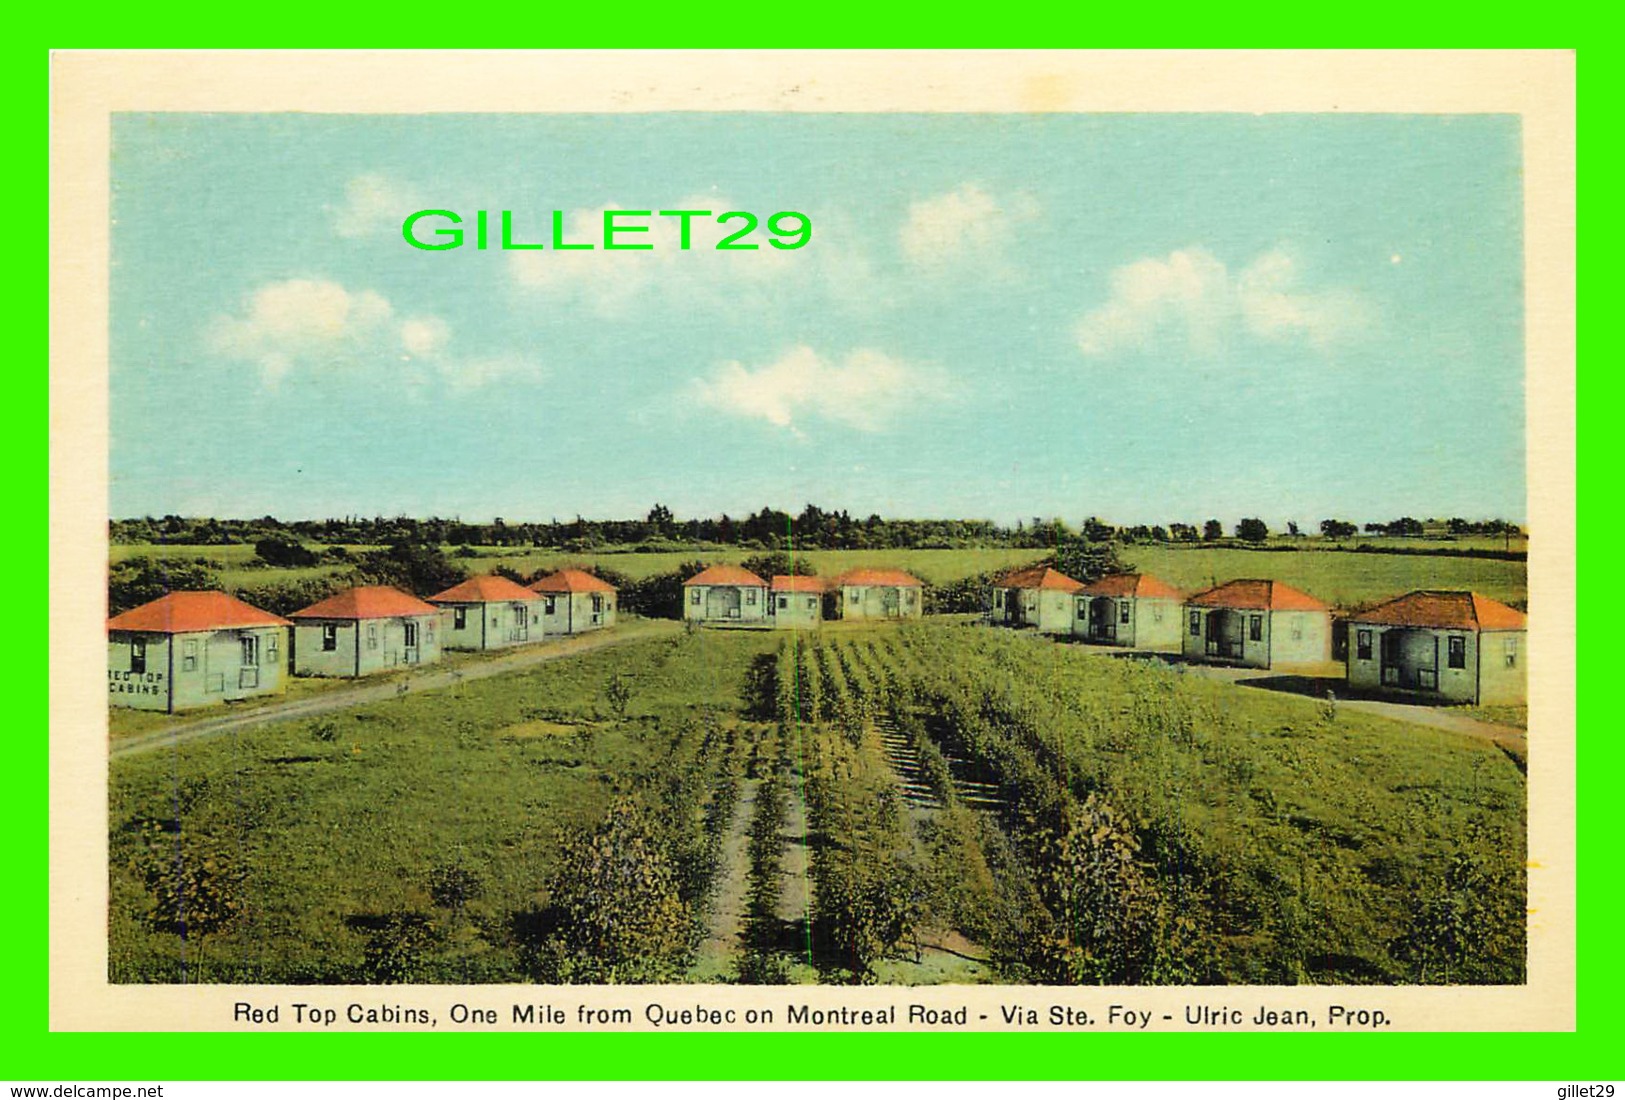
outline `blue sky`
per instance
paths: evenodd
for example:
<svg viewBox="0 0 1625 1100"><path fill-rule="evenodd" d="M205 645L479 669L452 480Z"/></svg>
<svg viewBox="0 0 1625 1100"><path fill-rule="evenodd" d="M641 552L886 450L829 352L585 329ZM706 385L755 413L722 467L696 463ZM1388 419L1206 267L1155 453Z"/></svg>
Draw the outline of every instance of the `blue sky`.
<svg viewBox="0 0 1625 1100"><path fill-rule="evenodd" d="M1508 116L970 115L668 114L606 116L124 115L113 126L111 514L316 517L360 513L531 519L640 516L657 500L684 516L818 505L897 516L1106 518L1124 523L1261 516L1274 527L1341 517L1525 516L1521 194L1517 122ZM401 240L400 221L417 208L512 210L520 240L542 239L552 210L584 228L604 209L696 208L807 212L815 237L800 251L681 251L662 229L651 252L418 251Z"/></svg>

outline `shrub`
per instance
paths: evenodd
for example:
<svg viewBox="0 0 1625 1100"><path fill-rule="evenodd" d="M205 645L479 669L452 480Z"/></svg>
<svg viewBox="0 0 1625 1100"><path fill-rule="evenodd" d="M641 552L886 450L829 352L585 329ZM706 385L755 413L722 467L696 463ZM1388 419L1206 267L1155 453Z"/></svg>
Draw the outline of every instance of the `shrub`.
<svg viewBox="0 0 1625 1100"><path fill-rule="evenodd" d="M177 933L184 939L213 933L227 926L245 910L242 887L247 874L231 851L209 838L181 833L167 834L157 822L147 822L147 844L141 858L141 873L154 900L148 917L155 928Z"/></svg>

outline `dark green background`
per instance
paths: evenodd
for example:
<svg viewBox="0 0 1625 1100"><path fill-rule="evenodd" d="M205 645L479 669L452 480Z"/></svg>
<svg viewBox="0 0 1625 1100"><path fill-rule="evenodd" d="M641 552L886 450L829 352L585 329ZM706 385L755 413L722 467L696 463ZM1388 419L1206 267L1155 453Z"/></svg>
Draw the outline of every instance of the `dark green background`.
<svg viewBox="0 0 1625 1100"><path fill-rule="evenodd" d="M40 687L13 695L4 815L6 978L0 998L0 1080L715 1078L1262 1079L1606 1079L1619 1077L1620 990L1619 747L1614 716L1591 697L1581 703L1592 736L1579 744L1579 1024L1576 1033L1484 1034L779 1034L52 1034L47 1025L47 659L34 628L10 632L28 645L7 651L14 684ZM47 571L47 356L45 271L53 229L36 212L47 209L45 161L47 48L491 47L1059 47L1204 45L1297 47L1311 42L1440 45L1493 36L1543 45L1571 45L1589 36L1553 6L1521 7L1507 19L1483 5L1457 10L1390 4L1353 8L1196 6L1007 8L931 6L886 11L842 1L815 10L758 3L741 9L633 6L454 9L394 5L379 10L304 3L271 7L133 7L88 15L77 25L11 25L4 78L12 93L12 164L5 176L10 226L8 277L22 341L7 369L12 409L22 414L10 437L17 464L39 463L38 477L19 469L11 483L15 512L38 516L41 534L4 541L11 609L21 623L48 623ZM1607 423L1602 442L1580 447L1597 474L1579 481L1595 512L1614 503L1615 367L1607 362L1582 373L1582 427ZM1613 248L1592 249L1592 300L1613 290ZM1607 64L1614 52L1599 48L1583 58ZM1586 563L1614 555L1592 544Z"/></svg>

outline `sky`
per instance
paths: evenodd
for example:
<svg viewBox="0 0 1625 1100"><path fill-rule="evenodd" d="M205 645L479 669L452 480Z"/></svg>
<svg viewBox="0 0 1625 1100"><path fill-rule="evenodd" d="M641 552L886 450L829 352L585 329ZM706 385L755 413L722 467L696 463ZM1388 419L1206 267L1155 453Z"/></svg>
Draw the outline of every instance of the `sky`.
<svg viewBox="0 0 1625 1100"><path fill-rule="evenodd" d="M684 518L816 505L859 515L1165 523L1261 516L1272 526L1415 516L1525 519L1522 206L1518 121L1512 116L659 114L606 115L120 114L113 125L110 514L306 518L411 514L511 521L642 516L659 501ZM675 218L649 218L651 251L475 250L420 251L401 237L405 216L429 208L512 214L515 240L544 242L555 210L570 241L601 240L602 209L803 212L814 228L804 248L720 251L715 219L696 219L691 249L678 248Z"/></svg>

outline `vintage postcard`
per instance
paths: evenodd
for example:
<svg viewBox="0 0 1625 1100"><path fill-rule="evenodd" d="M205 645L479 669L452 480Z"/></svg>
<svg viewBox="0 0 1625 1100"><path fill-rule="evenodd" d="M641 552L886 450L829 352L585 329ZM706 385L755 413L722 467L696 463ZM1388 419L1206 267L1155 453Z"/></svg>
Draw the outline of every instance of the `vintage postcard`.
<svg viewBox="0 0 1625 1100"><path fill-rule="evenodd" d="M1573 56L1565 54L65 54L55 58L57 249L53 303L53 1027L60 1029L1406 1031L1571 1029L1574 1025Z"/></svg>

